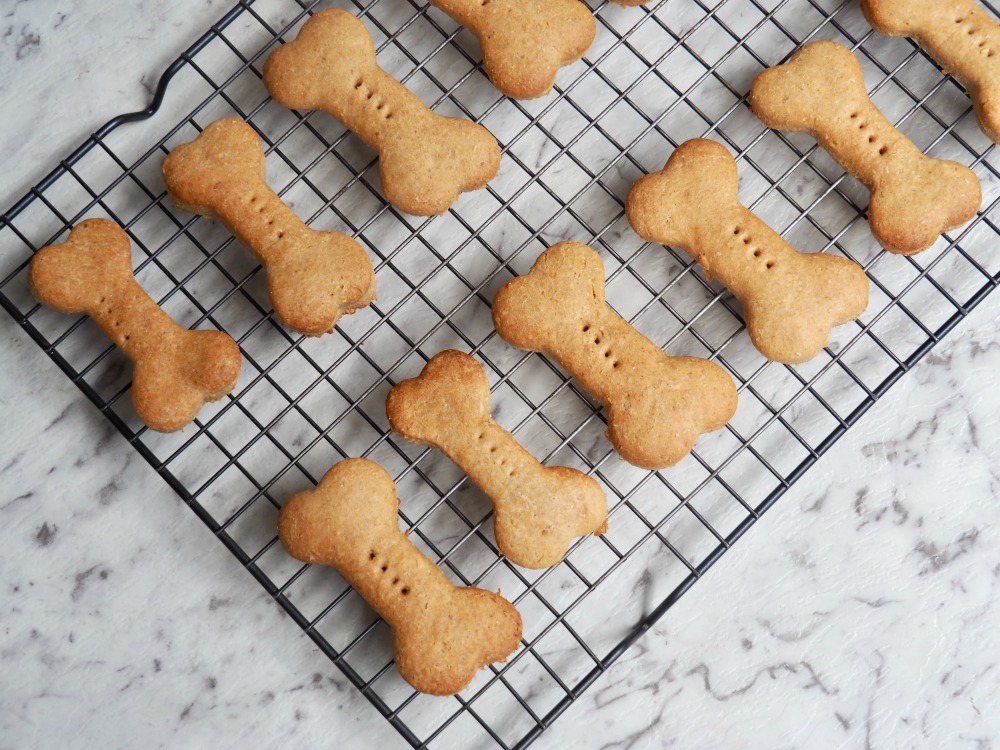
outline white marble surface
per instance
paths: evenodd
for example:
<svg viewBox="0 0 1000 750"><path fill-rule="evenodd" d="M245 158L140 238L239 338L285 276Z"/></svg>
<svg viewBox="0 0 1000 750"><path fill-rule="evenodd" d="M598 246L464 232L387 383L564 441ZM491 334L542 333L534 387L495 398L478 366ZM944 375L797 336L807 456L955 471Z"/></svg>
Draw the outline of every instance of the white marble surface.
<svg viewBox="0 0 1000 750"><path fill-rule="evenodd" d="M539 740L537 747L990 748L1000 743L1000 592L1000 469L999 296L976 312L861 420L694 589ZM5 315L0 326L0 456L4 541L0 556L0 747L271 746L404 747L403 743L44 355ZM143 107L156 73L227 5L189 0L165 5L57 0L9 5L0 11L0 158L8 169L0 190L0 206L8 206L88 133L117 111Z"/></svg>

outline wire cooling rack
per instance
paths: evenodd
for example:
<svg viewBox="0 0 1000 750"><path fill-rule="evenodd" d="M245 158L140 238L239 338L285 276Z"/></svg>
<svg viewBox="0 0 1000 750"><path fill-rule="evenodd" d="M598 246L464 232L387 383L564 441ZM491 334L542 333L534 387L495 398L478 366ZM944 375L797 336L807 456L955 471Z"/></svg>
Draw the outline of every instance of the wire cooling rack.
<svg viewBox="0 0 1000 750"><path fill-rule="evenodd" d="M907 41L874 36L853 2L825 0L668 0L629 10L591 0L600 31L585 61L563 70L552 96L521 104L501 97L484 77L475 38L417 0L341 0L375 35L381 64L440 112L471 118L489 127L504 147L502 171L486 190L463 196L445 216L426 220L402 215L383 202L373 152L326 115L290 113L269 100L260 80L260 66L280 39L292 39L314 4L285 0L243 0L183 54L163 76L151 109L111 120L0 219L0 301L406 740L418 747L527 746L685 592L877 399L998 284L998 174L992 144L979 132L962 90ZM275 538L275 519L284 498L315 483L341 457L361 455L380 461L397 479L403 521L417 544L457 582L501 590L524 615L524 645L507 663L484 670L463 694L447 700L415 694L393 670L388 630L334 571L292 561ZM607 268L609 303L654 341L674 353L707 356L726 368L740 385L740 407L729 428L705 437L678 467L650 474L618 461L603 438L604 417L595 404L552 362L505 346L492 329L489 304L500 284L527 270L544 247L564 239L584 240L600 250ZM838 328L824 354L800 367L769 364L751 348L734 298L702 274L685 254L640 242L623 218L623 197L639 175L660 168L678 143L703 134L725 143L739 158L742 200L799 248L845 255L864 265L871 281L871 306L859 322ZM769 132L747 111L743 97L756 73L814 38L836 39L857 50L875 101L923 150L970 165L982 180L985 198L981 215L914 259L887 255L872 239L864 217L867 194L806 137ZM523 571L497 556L488 503L447 459L391 435L383 402L393 383L416 374L428 358L447 346L473 352L491 378L496 419L545 462L580 467L604 484L612 505L608 534L579 540L562 564L546 571ZM274 322L261 269L223 227L175 209L165 196L160 171L163 155L220 116L248 119L266 143L269 183L314 227L350 231L376 260L379 300L317 340L297 337ZM130 367L93 323L39 309L29 294L25 269L33 251L64 238L70 226L93 215L110 217L129 230L138 281L184 326L226 329L239 340L245 363L234 395L204 409L196 424L179 434L161 435L142 428L129 401Z"/></svg>

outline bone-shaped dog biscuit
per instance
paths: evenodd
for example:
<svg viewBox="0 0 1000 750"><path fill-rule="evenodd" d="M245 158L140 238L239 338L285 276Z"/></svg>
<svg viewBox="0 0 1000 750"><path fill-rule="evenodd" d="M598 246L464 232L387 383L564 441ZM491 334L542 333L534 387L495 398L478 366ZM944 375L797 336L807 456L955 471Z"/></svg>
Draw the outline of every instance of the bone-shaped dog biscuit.
<svg viewBox="0 0 1000 750"><path fill-rule="evenodd" d="M821 254L801 254L738 201L738 178L736 162L723 145L699 138L682 144L671 156L664 170L640 179L630 191L626 206L628 218L635 231L646 240L684 248L711 274L728 287L744 306L747 329L754 344L769 359L792 364L812 359L827 343L831 328L857 318L868 306L868 280L862 268L848 259Z"/></svg>
<svg viewBox="0 0 1000 750"><path fill-rule="evenodd" d="M912 37L949 73L962 83L972 99L975 113L981 128L994 142L1000 143L1000 24L973 0L861 0L861 9L876 30L886 35Z"/></svg>
<svg viewBox="0 0 1000 750"><path fill-rule="evenodd" d="M868 217L874 235L889 251L910 255L931 247L941 233L969 221L978 211L982 198L979 180L973 172L957 162L934 159L925 155L884 117L868 97L860 62L845 46L824 40L803 46L788 63L761 72L752 85L749 99L752 110L767 127L790 131L805 131L812 135L842 167L872 191Z"/></svg>
<svg viewBox="0 0 1000 750"><path fill-rule="evenodd" d="M511 280L498 291L493 304L493 322L500 336L517 348L549 354L571 373L607 410L609 439L623 459L642 468L659 469L676 463L690 451L699 434L723 427L735 413L738 398L733 381L721 367L706 360L687 356L671 357L614 312L605 302L604 266L597 252L582 243L563 242L544 251L527 275Z"/></svg>
<svg viewBox="0 0 1000 750"><path fill-rule="evenodd" d="M360 20L348 12L336 9L317 12L301 29L296 39L274 51L264 65L263 80L272 97L284 107L300 110L325 110L380 153L382 187L387 200L407 213L424 216L443 214L463 192L479 189L499 173L500 151L496 140L484 127L464 120L437 115L427 108L418 98L378 66L373 40Z"/></svg>
<svg viewBox="0 0 1000 750"><path fill-rule="evenodd" d="M456 462L493 502L495 535L500 552L516 564L529 568L547 568L561 561L572 538L593 532L602 533L607 525L607 497L595 480L572 468L543 466L491 417L489 383L481 366L469 355L449 349L432 358L417 378L403 381L389 392L386 408L392 429L409 441L439 449Z"/></svg>
<svg viewBox="0 0 1000 750"><path fill-rule="evenodd" d="M520 645L522 621L516 608L497 594L473 587L458 588L398 529L398 501L393 480L377 463L363 459L346 459L329 470L314 490L302 492L289 499L281 510L278 523L279 538L290 555L302 561L333 566L392 628L395 661L401 676L418 691L436 695L452 695L469 684L479 668L505 659Z"/></svg>
<svg viewBox="0 0 1000 750"><path fill-rule="evenodd" d="M232 391L238 378L241 362L240 349L231 337L221 331L196 331L184 329L172 320L137 283L132 273L130 241L127 234L113 222L102 219L86 220L73 228L65 244L48 246L39 251L32 260L29 278L33 293L41 303L63 313L87 313L135 363L132 390L133 403L140 419L152 429L163 432L178 431L191 422L205 402L217 400Z"/></svg>
<svg viewBox="0 0 1000 750"><path fill-rule="evenodd" d="M507 96L522 99L539 97L551 91L559 68L581 58L595 38L596 26L591 10L578 0L430 0L431 5L438 7L477 36L481 42L484 67L493 84Z"/></svg>
<svg viewBox="0 0 1000 750"><path fill-rule="evenodd" d="M227 118L212 122L194 141L175 148L162 163L166 188L179 208L222 221L261 262L267 275L269 293L277 317L288 327L311 337L331 331L340 317L367 305L374 299L376 284L373 268L364 250L351 238L339 232L314 230L304 224L265 182L265 157L255 130L239 119Z"/></svg>

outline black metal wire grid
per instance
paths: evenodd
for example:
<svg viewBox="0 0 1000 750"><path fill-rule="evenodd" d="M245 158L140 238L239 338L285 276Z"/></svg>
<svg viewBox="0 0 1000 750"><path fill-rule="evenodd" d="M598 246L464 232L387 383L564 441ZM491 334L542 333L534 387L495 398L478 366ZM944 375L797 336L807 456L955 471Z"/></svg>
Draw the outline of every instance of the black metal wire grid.
<svg viewBox="0 0 1000 750"><path fill-rule="evenodd" d="M357 11L377 40L380 63L439 111L481 121L499 138L505 155L501 174L486 190L464 196L446 216L420 220L396 212L379 194L375 155L328 116L287 112L268 99L258 72L277 39L291 39L315 4L301 0L242 0L166 71L150 109L110 121L0 219L0 301L369 700L415 747L526 746L663 614L885 391L998 284L1000 269L995 253L998 175L991 143L977 130L966 96L909 42L874 36L850 0L662 0L631 11L593 0L599 37L584 62L563 70L553 96L521 104L499 96L481 71L476 41L442 14L414 0L343 0L331 4ZM456 581L501 591L519 607L525 623L523 646L507 663L485 670L453 700L416 695L394 672L388 630L333 570L301 565L284 554L273 529L283 499L315 483L335 460L359 454L380 461L395 477L410 538ZM705 355L726 368L740 385L740 407L729 428L701 439L692 455L667 472L643 472L617 459L603 438L604 418L595 404L549 360L506 347L491 328L489 303L500 284L526 270L545 247L561 239L585 240L600 250L607 268L609 303L671 353ZM740 160L742 200L797 246L849 256L864 266L872 283L872 304L859 323L837 329L825 354L800 367L769 364L748 344L737 303L680 252L645 245L628 229L621 202L638 175L660 168L673 146L702 134L723 141ZM865 219L866 193L807 138L766 131L746 109L743 96L755 74L813 38L836 38L858 51L876 104L926 151L970 164L984 182L984 209L975 220L914 259L889 256L872 241ZM383 409L387 391L446 346L471 351L485 367L494 391L494 417L545 462L575 466L593 475L607 490L612 507L608 534L578 540L563 563L546 571L523 571L497 555L488 503L445 458L392 436ZM269 182L313 227L349 230L375 258L380 299L319 339L301 339L274 322L260 268L222 227L176 210L165 196L160 173L161 156L221 115L248 119L266 144ZM205 409L194 425L179 435L159 435L140 425L129 400L130 367L93 324L40 309L28 293L25 269L33 251L59 240L82 218L101 215L117 220L132 236L138 281L183 325L224 329L238 339L246 362L233 396ZM168 82L175 112L132 127L118 127L163 109Z"/></svg>

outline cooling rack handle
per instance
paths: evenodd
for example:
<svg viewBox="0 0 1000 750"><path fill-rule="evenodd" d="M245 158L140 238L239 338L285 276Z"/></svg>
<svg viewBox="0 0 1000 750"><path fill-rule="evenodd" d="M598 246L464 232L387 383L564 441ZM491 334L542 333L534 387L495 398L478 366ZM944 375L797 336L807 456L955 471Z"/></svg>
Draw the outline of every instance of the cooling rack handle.
<svg viewBox="0 0 1000 750"><path fill-rule="evenodd" d="M46 190L71 167L90 151L99 141L123 124L149 119L159 110L165 97L167 88L177 72L190 62L192 57L218 36L243 12L253 4L255 0L240 0L200 37L168 66L159 77L151 102L145 109L133 112L120 114L107 121L85 141L18 201L0 216L0 227L7 225L31 203L38 195Z"/></svg>

